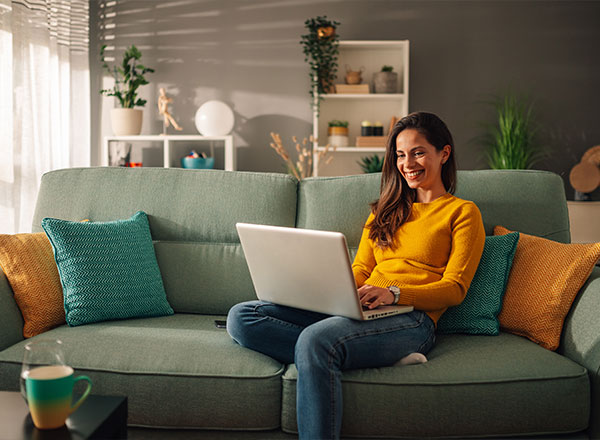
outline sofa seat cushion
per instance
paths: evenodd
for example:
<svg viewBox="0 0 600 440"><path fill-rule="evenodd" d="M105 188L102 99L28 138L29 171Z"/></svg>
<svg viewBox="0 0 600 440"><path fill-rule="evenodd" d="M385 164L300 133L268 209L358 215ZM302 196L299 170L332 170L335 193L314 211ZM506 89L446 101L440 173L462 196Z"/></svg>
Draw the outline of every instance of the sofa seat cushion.
<svg viewBox="0 0 600 440"><path fill-rule="evenodd" d="M282 365L268 357L244 348L233 342L225 330L216 328L213 321L220 316L177 314L171 316L97 323L73 328L62 326L34 338L59 338L64 342L66 362L75 368L77 374L87 374L93 381L92 393L128 396L129 424L151 426L257 430L278 428L280 423L281 387ZM27 340L0 352L0 390L17 390L24 345Z"/></svg>
<svg viewBox="0 0 600 440"><path fill-rule="evenodd" d="M522 337L500 332L500 336L439 335L436 345L428 355L429 362L423 364L347 371L343 373L343 394L344 400L342 436L405 438L422 437L458 437L499 436L578 432L587 428L590 408L590 392L587 370L565 357L544 349ZM285 432L296 432L296 387L297 369L292 365L287 368L283 378L282 427Z"/></svg>

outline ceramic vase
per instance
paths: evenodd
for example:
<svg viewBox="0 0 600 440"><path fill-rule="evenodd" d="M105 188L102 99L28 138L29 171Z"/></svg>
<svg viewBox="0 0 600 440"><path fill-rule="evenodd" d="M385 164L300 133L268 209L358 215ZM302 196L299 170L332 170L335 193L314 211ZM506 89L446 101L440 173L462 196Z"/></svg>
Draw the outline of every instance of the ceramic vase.
<svg viewBox="0 0 600 440"><path fill-rule="evenodd" d="M348 146L348 127L342 127L335 126L331 127L328 127L328 144L333 147L342 148Z"/></svg>
<svg viewBox="0 0 600 440"><path fill-rule="evenodd" d="M378 72L373 74L373 78L374 90L375 93L397 93L397 89L398 75L396 72Z"/></svg>
<svg viewBox="0 0 600 440"><path fill-rule="evenodd" d="M115 136L137 135L141 134L143 110L128 108L115 108L111 110L111 120L113 132Z"/></svg>

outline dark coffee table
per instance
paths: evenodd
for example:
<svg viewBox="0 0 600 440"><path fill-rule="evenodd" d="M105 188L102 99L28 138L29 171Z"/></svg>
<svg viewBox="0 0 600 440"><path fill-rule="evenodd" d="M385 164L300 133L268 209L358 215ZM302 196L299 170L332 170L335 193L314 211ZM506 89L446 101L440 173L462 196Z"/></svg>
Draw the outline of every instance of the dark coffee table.
<svg viewBox="0 0 600 440"><path fill-rule="evenodd" d="M127 397L90 395L77 411L68 418L65 427L52 430L38 430L34 425L30 415L28 407L20 393L0 391L0 437L13 440L73 440L96 439L127 439Z"/></svg>

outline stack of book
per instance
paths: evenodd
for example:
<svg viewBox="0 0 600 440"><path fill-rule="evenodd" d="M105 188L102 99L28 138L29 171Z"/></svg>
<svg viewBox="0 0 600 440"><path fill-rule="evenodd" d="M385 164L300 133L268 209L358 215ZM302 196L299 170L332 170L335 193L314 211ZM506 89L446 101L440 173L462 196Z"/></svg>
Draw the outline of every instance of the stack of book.
<svg viewBox="0 0 600 440"><path fill-rule="evenodd" d="M387 136L357 136L356 141L356 147L385 147L386 144Z"/></svg>
<svg viewBox="0 0 600 440"><path fill-rule="evenodd" d="M369 84L357 84L353 85L343 84L335 84L335 92L338 94L366 94L370 93L369 90Z"/></svg>

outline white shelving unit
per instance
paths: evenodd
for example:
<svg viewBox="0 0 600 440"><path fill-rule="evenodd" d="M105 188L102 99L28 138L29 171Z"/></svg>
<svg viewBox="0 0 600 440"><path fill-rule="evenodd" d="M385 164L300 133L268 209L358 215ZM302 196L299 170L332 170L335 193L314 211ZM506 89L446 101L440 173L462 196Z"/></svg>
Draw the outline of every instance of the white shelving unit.
<svg viewBox="0 0 600 440"><path fill-rule="evenodd" d="M171 152L171 146L173 142L182 141L192 141L196 142L207 141L218 141L224 143L224 169L228 171L232 171L236 170L236 151L233 142L233 136L229 135L225 136L180 135L136 135L132 136L108 136L104 138L102 156L102 166L108 166L109 162L109 143L113 141L136 142L161 142L163 150L163 167L167 168L172 167L179 167L177 162L180 158L173 158Z"/></svg>
<svg viewBox="0 0 600 440"><path fill-rule="evenodd" d="M329 176L362 173L356 162L366 153L385 153L385 147L359 147L352 146L337 149L332 162L327 165L319 163L318 153L324 150L327 143L327 129L329 120L345 120L349 122L349 144L353 145L360 134L361 122L365 120L382 122L384 129L384 136L388 134L389 122L393 116L401 117L408 114L409 68L409 40L400 40L396 41L339 41L338 78L336 83L343 83L347 67L355 71L364 68L362 75L363 83L369 83L371 94L325 94L320 106L320 115L313 111L313 137L317 140L313 145L313 175L324 175ZM372 79L373 73L380 72L383 65L391 65L398 74L398 86L397 93L385 94L374 94Z"/></svg>

